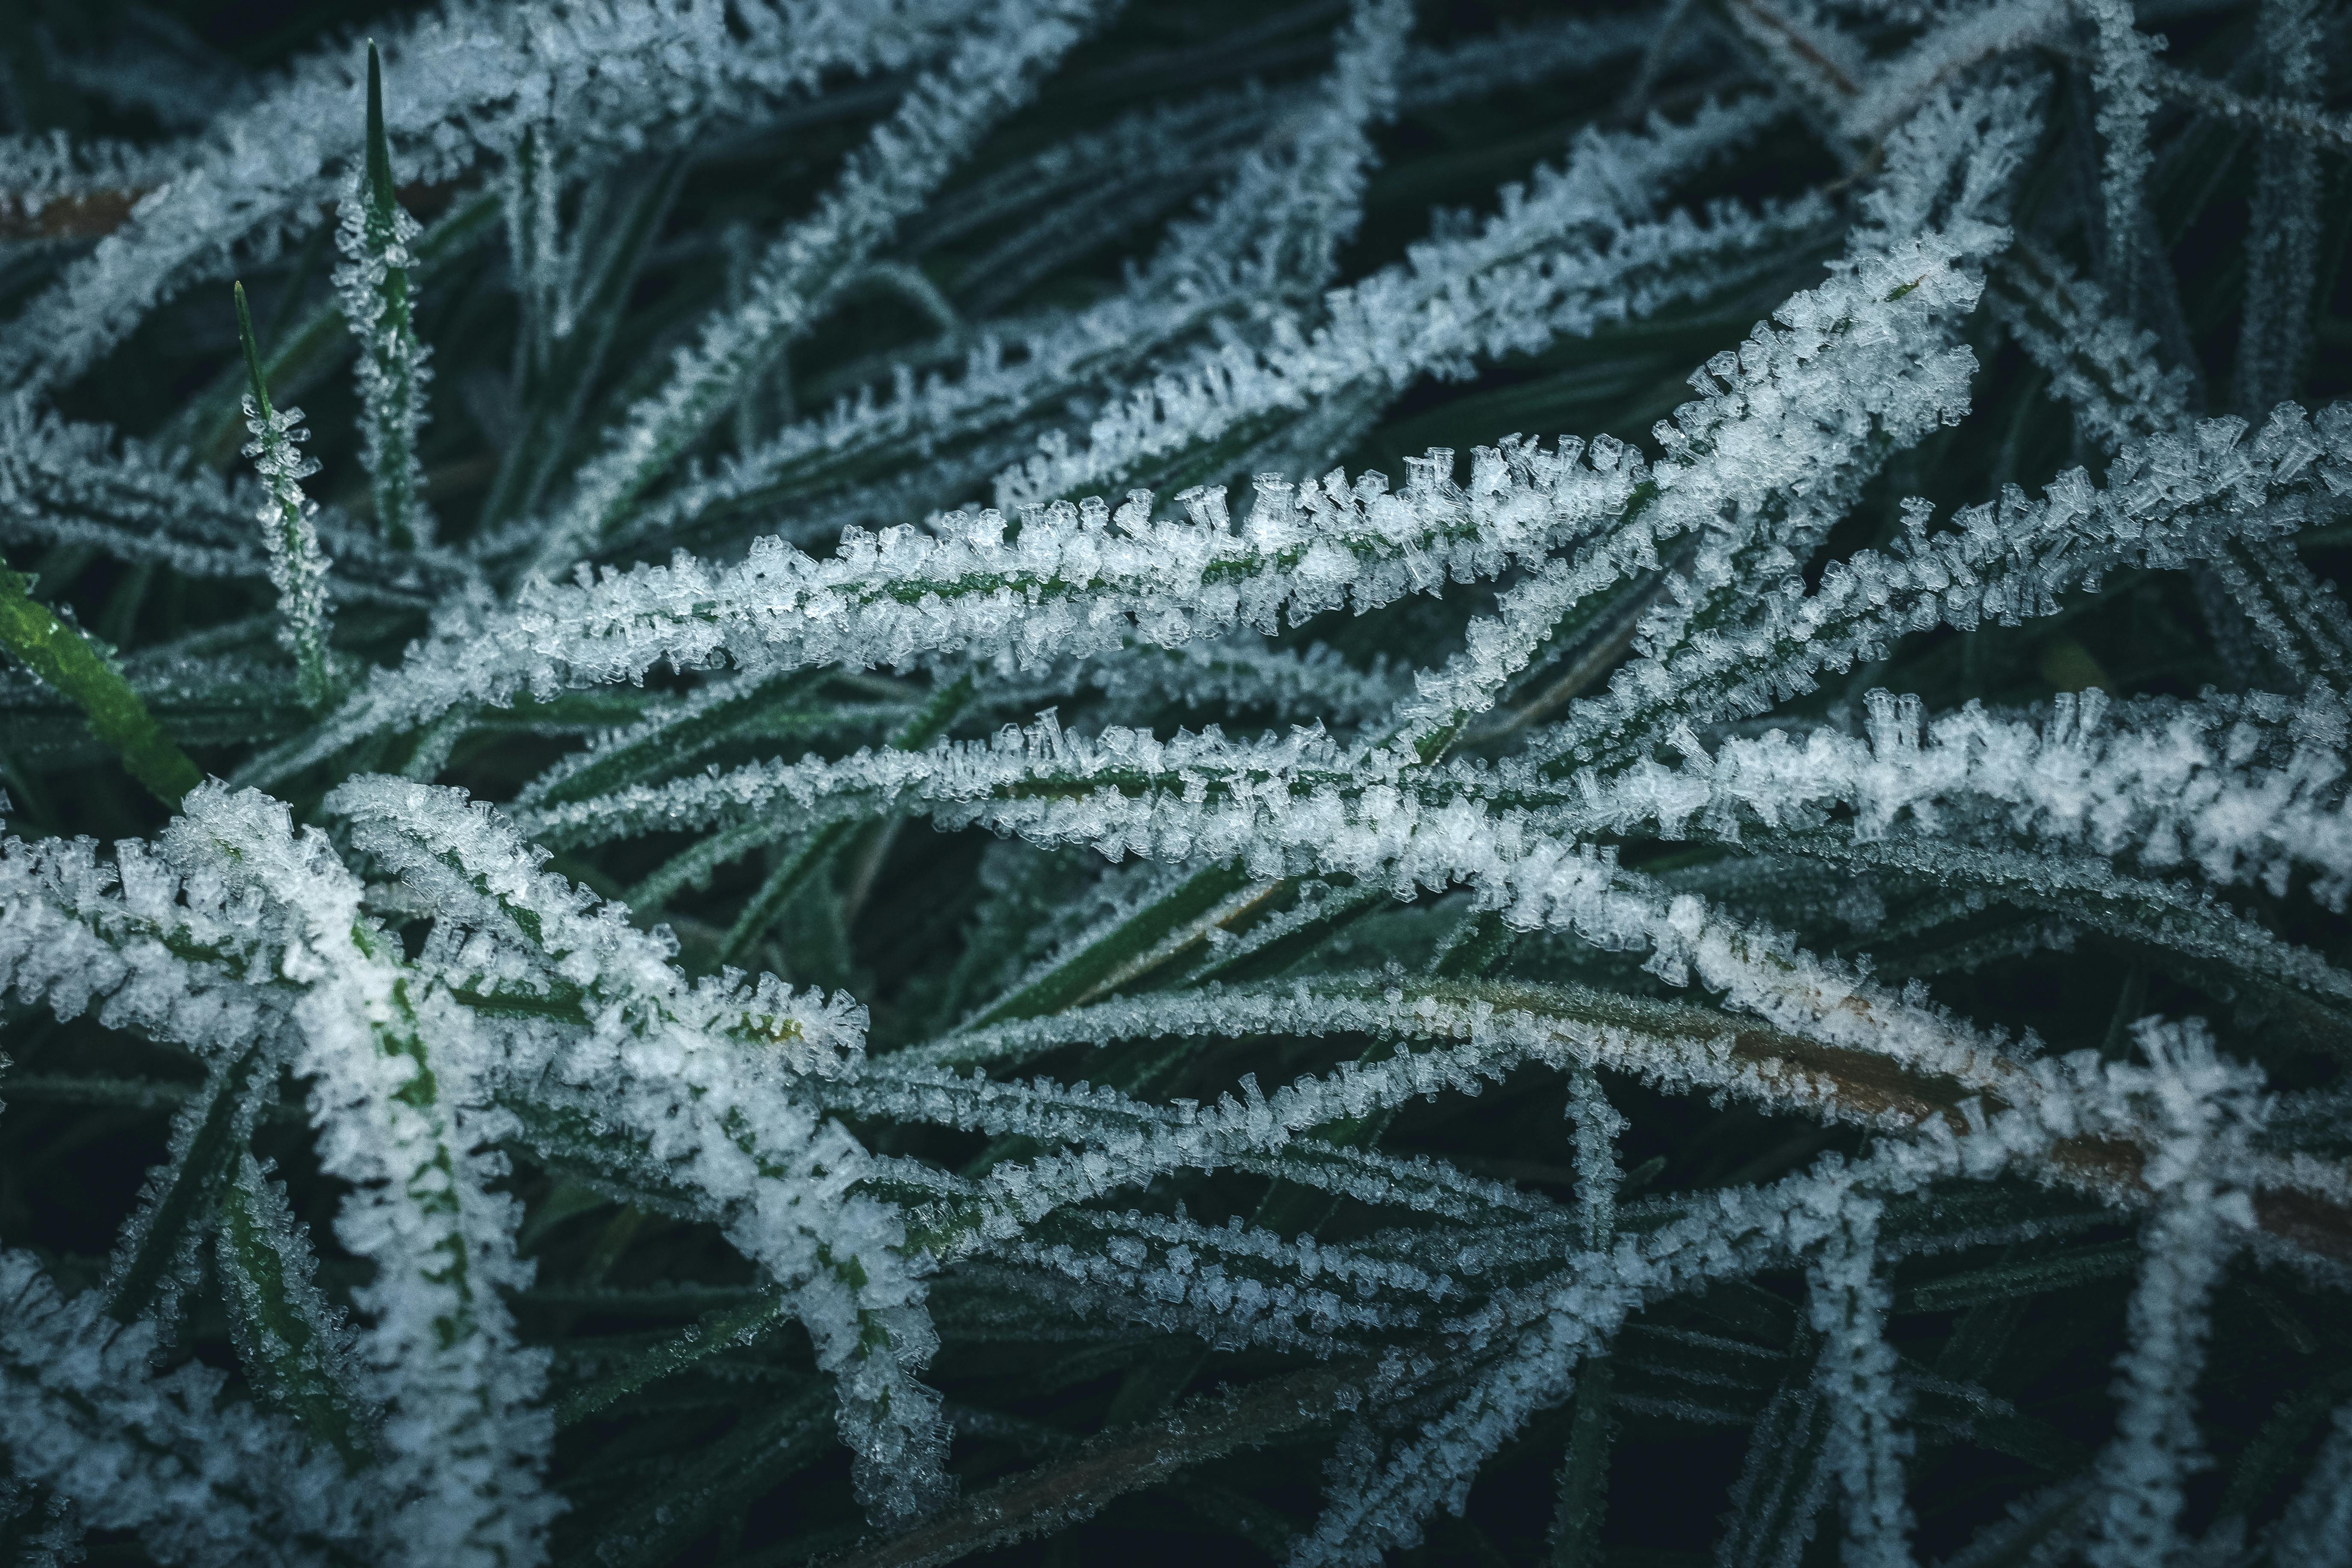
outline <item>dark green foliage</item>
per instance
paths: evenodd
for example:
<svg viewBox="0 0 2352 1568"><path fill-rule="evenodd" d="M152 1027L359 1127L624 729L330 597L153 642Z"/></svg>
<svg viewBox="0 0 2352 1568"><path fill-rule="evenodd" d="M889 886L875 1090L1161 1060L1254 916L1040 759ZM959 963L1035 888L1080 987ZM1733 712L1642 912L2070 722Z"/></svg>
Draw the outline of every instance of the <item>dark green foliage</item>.
<svg viewBox="0 0 2352 1568"><path fill-rule="evenodd" d="M535 125L506 163L446 184L402 185L369 45L356 189L382 248L415 221L379 286L379 331L430 350L429 425L348 390L354 362L421 401L427 379L337 302L327 223L246 258L233 299L211 282L176 295L44 404L160 450L194 493L299 392L329 531L294 489L233 546L297 562L326 538L337 588L324 615L274 645L277 598L260 569L207 574L52 532L0 533L0 780L25 839L153 837L206 773L257 781L323 825L322 797L346 776L383 772L549 812L776 757L979 743L1050 705L1069 733L1212 725L1232 739L1339 717L1349 692L1433 668L1528 571L1325 612L1269 640L1332 661L1288 698L1055 667L1053 680L908 658L869 668L710 670L459 705L315 753L301 749L412 642L510 595L569 517L575 559L620 571L780 534L822 555L843 526L919 525L1040 448L1083 443L1161 353L1075 373L1031 405L818 443L706 507L688 503L834 400L909 387L1112 298L1160 231L1300 110L1349 12L1133 0L888 229L845 240L793 274L808 315L742 351L603 496L571 488L657 392L708 313L741 300L761 246L806 216L898 96L900 75L830 81L686 147L565 145ZM935 829L906 803L820 821L784 810L707 830L684 826L558 853L545 868L667 928L694 977L768 971L870 1010L866 1052L1112 1088L1160 1108L1444 1050L1457 1037L1335 1030L1125 1033L958 1057L959 1034L1142 1002L1309 986L1624 1036L1814 1087L1765 1103L1711 1080L1578 1068L1628 1123L1597 1167L1581 1157L1561 1073L1523 1061L1481 1085L1299 1128L1277 1153L1171 1170L1036 1223L1034 1247L1141 1256L1177 1218L1349 1248L1434 1274L1479 1251L1456 1312L1535 1288L1579 1248L1602 1251L1705 1211L1717 1193L1865 1157L1898 1121L1964 1129L1990 1108L1962 1086L1726 1005L1561 931L1524 931L1459 889L1406 902L1384 884L1202 853L1179 865ZM942 1196L886 1163L870 1187L947 1261L928 1277L958 1499L929 1518L869 1523L840 1456L835 1389L789 1304L645 1140L565 1102L499 1101L535 1285L512 1293L524 1339L550 1354L562 1565L1276 1561L1315 1526L1346 1456L1430 1430L1486 1372L1441 1310L1407 1328L1328 1321L1286 1346L969 1247L980 1200ZM1612 864L2011 1036L2135 1060L2132 1025L2150 1014L2205 1020L2284 1099L2265 1136L2340 1176L2352 929L2298 878L2209 887L2190 868L2054 847L1986 816L1959 838L1842 807L1689 840L1594 836ZM333 1229L302 1091L269 1040L198 1079L183 1053L10 996L0 1022L0 1239L123 1320L176 1320L167 1355L236 1369L230 1401L288 1417L356 1474L377 1438L344 1377L343 1306L369 1282ZM2135 1188L2145 1156L2088 1137L2071 1164L1891 1198L1875 1222L1920 1560L2046 1564L2091 1530L2129 1301L2147 1257L2139 1212L2084 1193ZM1842 1552L1830 1344L1810 1317L1801 1267L1631 1307L1614 1338L1497 1455L1406 1562L1807 1568ZM1110 489L1240 482L1250 468L1401 471L1516 432L1611 436L1654 456L1690 376L1841 254L1885 137L1860 146L1813 102L1657 199L1753 204L1827 192L1821 221L1538 349L1377 379L1173 444ZM2278 584L2352 569L2352 525L2334 521L2184 568L2124 564L2070 592L2055 615L1918 631L1785 696L1770 720L1859 731L1874 689L1919 693L1930 710L2319 689L2351 655ZM2098 197L2105 144L2085 30L2057 26L2006 53L2046 85L2046 132L2017 176L2012 222L2074 275L2137 281L2151 357L2186 371L2187 413L2246 404L2236 386L2249 281L2283 132L2257 132L2172 90L2151 121L2146 237L2120 268ZM1597 68L1404 98L1331 272L1171 337L1198 348L1404 260L1589 129L1621 132L1759 83L1803 96L1757 28L1803 8L1662 7L1666 32ZM2265 1552L2352 1384L2344 1194L2298 1190L2232 1253L2214 1308L2196 1412L2211 1463L2191 1477L2182 1532ZM1779 575L1903 552L1909 496L1946 517L2076 468L2104 480L2116 453L2019 345L2038 260L1989 264L1993 300L1958 330L1973 353L1972 413L1896 454L1801 561L1762 557L1699 608L1704 637ZM5 129L157 142L179 127L59 62L95 57L116 28L204 79L257 92L266 71L406 9L320 0L264 24L262 12L203 5L40 4L0 20ZM1486 710L1414 733L1420 757L1500 763L1639 655L1645 616L1694 593L1695 539L1578 602ZM2310 137L2312 348L2242 413L2352 392L2346 136ZM963 1182L1053 1153L1055 1142L833 1105L884 1160ZM2163 69L2252 93L2266 79L2255 5L2143 7ZM1357 1155L1445 1161L1454 1176L1513 1185L1479 1223L1345 1194ZM0 201L0 327L100 240L12 228ZM1420 7L1415 51L1614 15L1539 4ZM1553 768L1528 813L1569 810L1577 766L1674 763L1693 747L1632 728ZM585 991L451 993L484 1017L583 1027L604 1004ZM0 1479L0 1551L26 1563L54 1523L50 1493ZM1139 109L1234 101L1169 121L1161 162L1087 142ZM2348 27L2321 7L2313 115L2342 117ZM435 915L374 879L368 913L416 961ZM1916 36L1895 7L1842 8L1846 35L1883 63ZM1215 1266L1269 1289L1285 1268L1237 1250ZM78 497L75 521L145 527L146 514ZM89 1560L142 1562L130 1533L100 1531Z"/></svg>

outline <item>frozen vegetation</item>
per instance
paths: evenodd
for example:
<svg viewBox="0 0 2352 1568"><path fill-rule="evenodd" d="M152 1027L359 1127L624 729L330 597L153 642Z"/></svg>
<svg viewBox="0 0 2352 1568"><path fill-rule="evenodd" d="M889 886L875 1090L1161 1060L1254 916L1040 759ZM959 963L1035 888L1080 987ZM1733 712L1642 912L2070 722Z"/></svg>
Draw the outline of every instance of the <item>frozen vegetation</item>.
<svg viewBox="0 0 2352 1568"><path fill-rule="evenodd" d="M1720 0L1493 17L1403 0L1263 7L1050 0L452 0L268 56L110 0L103 28L27 24L0 43L0 1544L16 1563L567 1564L1185 1561L2348 1568L2352 1538L2352 623L2331 576L2352 561L2351 13L2312 0Z"/></svg>

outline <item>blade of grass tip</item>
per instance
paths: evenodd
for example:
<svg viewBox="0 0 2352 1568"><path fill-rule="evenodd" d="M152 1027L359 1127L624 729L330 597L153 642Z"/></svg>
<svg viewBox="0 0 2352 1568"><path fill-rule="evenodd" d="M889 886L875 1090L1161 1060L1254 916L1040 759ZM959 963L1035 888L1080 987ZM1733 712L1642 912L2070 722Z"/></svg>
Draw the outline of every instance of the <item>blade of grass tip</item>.
<svg viewBox="0 0 2352 1568"><path fill-rule="evenodd" d="M413 327L409 248L421 228L397 204L385 129L380 58L372 41L368 52L364 181L354 187L340 226L339 244L346 261L334 279L347 317L362 347L357 379L362 398L363 460L369 474L378 531L394 549L413 550L434 533L417 450L418 433L425 420L424 394L430 378L427 354Z"/></svg>
<svg viewBox="0 0 2352 1568"><path fill-rule="evenodd" d="M32 597L33 579L12 572L0 561L0 645L44 683L76 703L83 711L92 733L119 752L130 774L164 805L176 807L184 795L202 780L203 773L153 719L142 698L112 663L109 650Z"/></svg>
<svg viewBox="0 0 2352 1568"><path fill-rule="evenodd" d="M316 464L299 457L299 443L306 437L299 409L276 410L271 405L242 281L232 286L240 337L250 384L246 414L252 438L244 447L269 491L272 506L262 518L271 580L279 594L280 640L296 658L299 694L305 705L317 712L332 701L335 685L327 645L330 619L324 584L329 563L320 547L312 518L317 507L301 490L300 480L316 471Z"/></svg>
<svg viewBox="0 0 2352 1568"><path fill-rule="evenodd" d="M684 1370L713 1355L751 1345L787 1322L791 1303L778 1297L764 1295L756 1300L708 1312L677 1334L642 1352L595 1382L573 1389L557 1404L553 1417L557 1429L568 1428L594 1415L652 1384Z"/></svg>
<svg viewBox="0 0 2352 1568"><path fill-rule="evenodd" d="M388 145L383 105L381 66L378 47L372 38L368 42L368 68L366 89L365 159L370 205L378 210L389 209L394 200Z"/></svg>
<svg viewBox="0 0 2352 1568"><path fill-rule="evenodd" d="M247 298L241 279L233 283L233 296L237 315L241 351L247 369L249 395L257 406L260 416L267 418L273 413Z"/></svg>
<svg viewBox="0 0 2352 1568"><path fill-rule="evenodd" d="M289 325L273 323L266 340L265 374L282 391L298 391L315 384L357 346L342 313L341 302L331 291L329 297ZM238 378L233 366L169 426L158 443L167 447L184 446L205 466L225 468L237 455L245 435ZM460 197L409 246L411 285L426 284L499 232L500 201L495 193Z"/></svg>

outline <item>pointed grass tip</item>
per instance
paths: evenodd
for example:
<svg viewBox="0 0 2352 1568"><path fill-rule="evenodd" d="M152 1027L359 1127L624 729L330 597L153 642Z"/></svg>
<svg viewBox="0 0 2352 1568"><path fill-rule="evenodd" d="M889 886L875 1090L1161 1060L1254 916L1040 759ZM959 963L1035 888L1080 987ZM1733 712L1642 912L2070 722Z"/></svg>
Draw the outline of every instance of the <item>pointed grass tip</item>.
<svg viewBox="0 0 2352 1568"><path fill-rule="evenodd" d="M376 44L371 39L368 44L365 154L369 205L378 217L387 215L395 202L383 109L380 56Z"/></svg>
<svg viewBox="0 0 2352 1568"><path fill-rule="evenodd" d="M247 296L240 279L233 283L240 341L254 399L262 416L267 418L272 412L257 341L253 330Z"/></svg>

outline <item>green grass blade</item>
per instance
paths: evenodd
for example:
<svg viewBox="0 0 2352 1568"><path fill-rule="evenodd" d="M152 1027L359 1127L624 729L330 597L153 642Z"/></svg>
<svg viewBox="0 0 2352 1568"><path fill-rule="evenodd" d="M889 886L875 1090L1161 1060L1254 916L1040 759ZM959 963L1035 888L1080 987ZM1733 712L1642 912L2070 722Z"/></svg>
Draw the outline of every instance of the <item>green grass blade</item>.
<svg viewBox="0 0 2352 1568"><path fill-rule="evenodd" d="M421 231L397 202L384 121L381 63L373 41L368 49L364 180L357 211L344 214L339 236L346 264L336 279L347 316L363 344L359 384L362 398L363 458L368 468L377 530L394 550L412 551L431 537L434 523L424 496L424 473L415 450L429 370L415 328L407 246Z"/></svg>
<svg viewBox="0 0 2352 1568"><path fill-rule="evenodd" d="M173 1311L182 1281L194 1273L194 1259L216 1194L249 1134L257 1106L253 1098L261 1050L256 1045L215 1063L203 1092L187 1102L176 1117L172 1142L174 1156L151 1179L145 1202L127 1230L109 1273L108 1310L127 1323L159 1309L167 1316Z"/></svg>
<svg viewBox="0 0 2352 1568"><path fill-rule="evenodd" d="M1612 1358L1596 1354L1582 1365L1574 1395L1569 1446L1558 1477L1556 1509L1548 1562L1550 1568L1595 1568L1603 1561L1600 1532L1607 1500L1607 1477L1612 1439L1610 1406L1613 1382Z"/></svg>
<svg viewBox="0 0 2352 1568"><path fill-rule="evenodd" d="M722 1308L706 1314L684 1331L633 1358L605 1376L566 1395L557 1404L554 1419L559 1428L571 1426L591 1418L657 1381L682 1372L716 1354L751 1345L783 1325L790 1319L791 1304L770 1295L751 1302Z"/></svg>
<svg viewBox="0 0 2352 1568"><path fill-rule="evenodd" d="M31 596L32 580L0 566L0 645L46 684L79 705L93 734L120 753L126 770L157 799L173 807L204 776L154 720L144 702L94 640L68 625Z"/></svg>
<svg viewBox="0 0 2352 1568"><path fill-rule="evenodd" d="M721 963L741 964L761 941L798 890L831 865L834 856L860 825L844 820L819 829L773 872L748 903L721 944ZM942 688L908 724L890 738L887 744L894 750L920 750L944 732L971 698L976 685L968 672Z"/></svg>
<svg viewBox="0 0 2352 1568"><path fill-rule="evenodd" d="M354 1471L373 1458L360 1405L346 1378L347 1331L314 1284L316 1260L284 1197L266 1169L247 1152L221 1195L215 1258L222 1276L233 1341L250 1380L262 1397L294 1416L305 1429L335 1448Z"/></svg>
<svg viewBox="0 0 2352 1568"><path fill-rule="evenodd" d="M278 590L282 638L295 657L301 699L313 711L323 710L334 697L335 683L328 642L330 625L325 586L327 566L312 517L317 506L303 493L299 481L316 470L316 464L299 456L299 411L289 409L281 415L272 405L242 282L233 285L239 335L249 381L247 428L254 437L246 448L268 490L271 506L262 516L265 542L269 548L272 581Z"/></svg>
<svg viewBox="0 0 2352 1568"><path fill-rule="evenodd" d="M1091 997L1112 984L1117 976L1185 926L1195 923L1251 885L1252 879L1240 862L1223 862L1196 872L1166 895L1121 921L1113 931L1057 963L980 1015L970 1026L975 1027L1055 1012Z"/></svg>
<svg viewBox="0 0 2352 1568"><path fill-rule="evenodd" d="M1820 1336L1801 1327L1784 1377L1752 1432L1747 1458L1731 1494L1731 1511L1716 1553L1717 1568L1794 1568L1812 1538L1821 1510L1827 1500L1832 1477L1822 1461L1832 1417L1822 1400L1815 1363Z"/></svg>
<svg viewBox="0 0 2352 1568"><path fill-rule="evenodd" d="M698 1452L690 1463L614 1517L596 1521L593 1548L578 1554L576 1562L605 1568L659 1568L677 1560L696 1540L757 1501L763 1492L824 1455L835 1439L834 1395L823 1380L815 1380L771 1408L749 1410L732 1429Z"/></svg>

